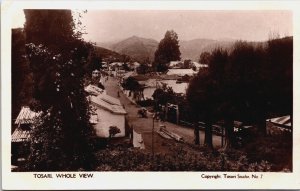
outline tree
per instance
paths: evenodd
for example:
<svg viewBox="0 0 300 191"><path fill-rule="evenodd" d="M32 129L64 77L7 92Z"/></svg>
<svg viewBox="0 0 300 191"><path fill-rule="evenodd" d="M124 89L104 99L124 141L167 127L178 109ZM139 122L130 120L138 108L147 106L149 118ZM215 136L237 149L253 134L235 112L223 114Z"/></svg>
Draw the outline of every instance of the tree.
<svg viewBox="0 0 300 191"><path fill-rule="evenodd" d="M210 148L213 148L212 141L212 123L217 120L220 115L219 108L223 101L223 96L222 94L226 92L222 89L224 85L223 81L224 79L224 75L225 67L228 61L228 57L227 52L220 49L217 49L212 52L212 55L210 61L210 67L199 71L196 77L192 79L187 90L187 100L191 109L193 115L195 126L195 135L199 136L198 121L200 120L205 123L205 145ZM196 137L195 138L195 143L198 144L199 137Z"/></svg>
<svg viewBox="0 0 300 191"><path fill-rule="evenodd" d="M270 39L267 44L267 66L266 70L269 72L266 75L266 80L268 83L268 92L271 94L269 102L270 102L269 109L270 114L277 115L277 116L282 115L289 115L293 113L293 37L287 37L280 39Z"/></svg>
<svg viewBox="0 0 300 191"><path fill-rule="evenodd" d="M183 64L184 65L180 68L187 69L191 68L192 64L192 62L189 58L188 60L184 60Z"/></svg>
<svg viewBox="0 0 300 191"><path fill-rule="evenodd" d="M204 142L207 147L213 148L212 137L212 130L213 114L214 105L213 107L214 100L213 95L214 83L210 76L210 73L208 69L200 70L196 77L192 79L188 87L187 92L187 100L191 109L191 113L193 116L194 124L195 144L199 144L199 130L198 123L200 120L205 123L205 138Z"/></svg>
<svg viewBox="0 0 300 191"><path fill-rule="evenodd" d="M132 92L134 96L133 97L139 101L140 100L144 97L143 93L144 87L141 85L139 83L134 77L128 77L123 83L122 85L124 89L129 90L129 96L131 96Z"/></svg>
<svg viewBox="0 0 300 191"><path fill-rule="evenodd" d="M92 151L93 147L91 138L94 134L93 128L89 122L89 107L85 96L83 83L84 71L83 67L86 62L89 52L90 45L83 42L80 36L80 32L74 32L75 27L70 10L24 10L26 21L25 25L26 43L26 51L33 74L34 84L34 97L39 103L39 109L43 113L36 122L31 138L31 150L27 166L29 170L39 171L76 170L83 168L90 171L94 160Z"/></svg>
<svg viewBox="0 0 300 191"><path fill-rule="evenodd" d="M149 70L149 68L147 64L143 63L141 63L141 64L137 69L137 73L140 74L146 74Z"/></svg>
<svg viewBox="0 0 300 191"><path fill-rule="evenodd" d="M25 56L25 37L23 29L20 28L16 29L12 29L12 41L11 52L12 52L11 56L12 78L12 123L16 119L22 105L29 105L32 101L32 85L33 87L32 73L31 73L28 61ZM12 127L12 132L14 129ZM11 126L14 127L16 126Z"/></svg>
<svg viewBox="0 0 300 191"><path fill-rule="evenodd" d="M119 128L115 126L110 126L109 129L109 139L110 139L116 135L117 134L121 132Z"/></svg>
<svg viewBox="0 0 300 191"><path fill-rule="evenodd" d="M161 40L156 51L155 50L154 66L158 72L165 72L168 68L167 64L171 61L173 61L180 60L180 56L181 54L179 49L179 45L178 36L176 32L172 30L168 30L165 34L164 38Z"/></svg>
<svg viewBox="0 0 300 191"><path fill-rule="evenodd" d="M159 105L163 105L166 106L168 102L169 103L174 103L175 93L172 88L173 87L167 87L167 84L162 84L162 86L156 89L153 94L152 96L155 102L155 110L158 111L160 107L159 106Z"/></svg>
<svg viewBox="0 0 300 191"><path fill-rule="evenodd" d="M90 72L95 70L99 70L102 69L102 58L99 56L98 56L93 52L91 56L90 65L91 65L90 68L91 68Z"/></svg>
<svg viewBox="0 0 300 191"><path fill-rule="evenodd" d="M128 65L127 63L123 63L122 66L122 68L126 71L130 71L131 70Z"/></svg>
<svg viewBox="0 0 300 191"><path fill-rule="evenodd" d="M200 56L199 62L203 64L207 64L207 66L210 62L211 53L207 52L202 52Z"/></svg>

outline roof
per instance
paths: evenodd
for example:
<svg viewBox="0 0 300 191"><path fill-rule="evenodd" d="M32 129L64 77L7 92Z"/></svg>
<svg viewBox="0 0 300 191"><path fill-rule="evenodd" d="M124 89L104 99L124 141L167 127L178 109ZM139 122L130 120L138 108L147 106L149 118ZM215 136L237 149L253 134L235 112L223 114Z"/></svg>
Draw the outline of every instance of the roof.
<svg viewBox="0 0 300 191"><path fill-rule="evenodd" d="M132 72L128 72L123 75L123 79L126 79L134 74L134 72L130 71Z"/></svg>
<svg viewBox="0 0 300 191"><path fill-rule="evenodd" d="M120 66L121 66L125 63L121 62L114 62L109 65L113 66L117 65Z"/></svg>
<svg viewBox="0 0 300 191"><path fill-rule="evenodd" d="M140 66L141 64L137 62L135 62L133 63L130 64L136 67Z"/></svg>
<svg viewBox="0 0 300 191"><path fill-rule="evenodd" d="M18 116L15 121L15 124L28 124L33 123L33 122L35 119L37 117L41 114L30 110L31 109L27 106L23 106L20 111Z"/></svg>
<svg viewBox="0 0 300 191"><path fill-rule="evenodd" d="M197 73L198 72L191 69L169 69L167 73L167 75L175 75L173 74L180 76L189 75L191 76Z"/></svg>
<svg viewBox="0 0 300 191"><path fill-rule="evenodd" d="M206 64L202 64L197 62L193 62L194 66L197 68L208 67L208 65Z"/></svg>
<svg viewBox="0 0 300 191"><path fill-rule="evenodd" d="M269 121L275 124L288 127L291 127L291 120L290 115L286 115L288 116L284 116L275 118L267 119L267 121Z"/></svg>
<svg viewBox="0 0 300 191"><path fill-rule="evenodd" d="M111 104L103 100L101 96L90 96L90 101L95 104L99 107L103 109L107 110L114 114L123 114L123 115L127 114L127 113L123 107L119 105L117 105Z"/></svg>
<svg viewBox="0 0 300 191"><path fill-rule="evenodd" d="M169 67L172 67L177 65L183 62L181 61L170 61Z"/></svg>
<svg viewBox="0 0 300 191"><path fill-rule="evenodd" d="M19 142L28 141L28 140L30 137L30 130L23 130L19 127L17 127L13 133L11 137L13 143L14 142Z"/></svg>
<svg viewBox="0 0 300 191"><path fill-rule="evenodd" d="M104 90L94 85L90 85L92 84L89 85L84 88L85 91L91 94L96 95L102 94L104 91Z"/></svg>
<svg viewBox="0 0 300 191"><path fill-rule="evenodd" d="M113 97L106 94L101 94L97 96L99 97L99 98L108 103L113 105L117 105L122 106L122 105L119 99Z"/></svg>

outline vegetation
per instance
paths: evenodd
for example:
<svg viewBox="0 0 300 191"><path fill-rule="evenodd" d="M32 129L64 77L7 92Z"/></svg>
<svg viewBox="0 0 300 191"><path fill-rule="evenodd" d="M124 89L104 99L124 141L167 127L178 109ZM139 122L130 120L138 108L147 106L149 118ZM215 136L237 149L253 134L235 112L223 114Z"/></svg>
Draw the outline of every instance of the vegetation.
<svg viewBox="0 0 300 191"><path fill-rule="evenodd" d="M292 69L293 61L292 57L293 53L293 42L291 38L279 39L269 40L266 47L258 46L245 42L237 42L230 53L221 49L217 49L212 52L209 61L209 68L206 70L201 70L195 78L191 82L187 91L187 99L192 110L199 115L194 116L196 121L204 121L207 125L223 119L225 128L226 138L225 149L236 146L235 139L233 132L234 120L238 120L256 127L263 135L266 133L265 120L269 117L281 115L292 115ZM211 127L206 127L206 136L207 140L211 140ZM211 145L210 141L205 144Z"/></svg>
<svg viewBox="0 0 300 191"><path fill-rule="evenodd" d="M98 171L238 171L261 172L272 171L273 165L266 161L261 160L258 162L249 162L246 153L236 150L230 150L226 151L220 150L212 152L204 148L198 148L190 149L178 143L170 145L170 153L156 153L153 158L151 153L143 150L132 148L117 147L99 151L96 154L97 158L102 159L98 161L96 169Z"/></svg>
<svg viewBox="0 0 300 191"><path fill-rule="evenodd" d="M160 111L160 106L166 106L168 102L169 103L173 103L173 101L175 98L175 93L171 87L167 87L167 85L165 84L163 84L162 87L157 88L154 92L152 96L154 100L155 103L154 108L155 111Z"/></svg>
<svg viewBox="0 0 300 191"><path fill-rule="evenodd" d="M176 32L172 30L168 31L167 31L163 39L161 40L155 53L154 63L155 65L154 66L158 72L165 72L168 68L167 64L171 61L175 61L180 60L180 56L181 54L179 49L179 45L178 36Z"/></svg>
<svg viewBox="0 0 300 191"><path fill-rule="evenodd" d="M91 74L91 72L95 70L99 70L99 72L101 68L102 70L102 58L96 54L96 53L95 49L93 49L90 54L89 67L89 69L87 73L90 74Z"/></svg>
<svg viewBox="0 0 300 191"><path fill-rule="evenodd" d="M95 153L93 140L94 132L89 121L89 109L83 88L84 76L87 71L101 68L102 58L108 61L131 61L130 57L123 55L113 58L109 55L116 54L95 46L92 51L92 46L82 40L80 32L74 32L75 27L70 10L25 10L26 22L24 31L17 29L12 31L12 74L12 89L13 119L22 105L31 102L31 110L42 111L42 115L35 123L30 142L30 154L23 170L28 171L75 171L79 169L88 170L133 171L278 171L285 169L289 172L292 168L292 134L284 134L280 136L263 137L248 133L243 135L249 141L236 151L238 144L234 130L234 120L238 120L257 128L262 136L266 133L265 118L281 115L292 115L293 102L293 38L270 39L265 45L242 42L237 42L230 51L217 48L211 52L205 52L200 55L200 63L209 64L209 68L203 69L192 79L188 76L183 76L177 83L190 81L186 97L177 95L173 90L165 85L155 90L152 96L154 100L141 101L143 88L138 82L137 78L147 79L151 77L143 75L127 78L122 85L124 89L129 90L142 106L155 106L154 111L160 111L162 106L172 103L179 106L181 117L194 122L195 145L177 143L168 145L171 151L167 153L156 153L153 158L149 152L125 147L116 147L112 146L108 149L99 150ZM175 60L180 60L180 54L177 34L172 30L166 32L155 53L155 69L160 72L166 72L168 62ZM221 149L213 147L212 136L212 124L222 121L225 128L225 147ZM199 121L203 121L205 125L205 148L199 146ZM138 74L145 74L152 70L148 67L149 58L142 63L138 69ZM116 126L111 126L109 130L109 139L121 132ZM185 60L181 68L191 68L191 60ZM140 110L140 115L145 115L146 110ZM124 64L124 69L129 70L128 66Z"/></svg>
<svg viewBox="0 0 300 191"><path fill-rule="evenodd" d="M206 64L208 65L210 62L211 53L209 52L205 52L207 51L203 52L202 52L200 56L199 63Z"/></svg>
<svg viewBox="0 0 300 191"><path fill-rule="evenodd" d="M110 139L116 135L117 134L121 132L119 128L115 126L110 126L109 129L109 137Z"/></svg>
<svg viewBox="0 0 300 191"><path fill-rule="evenodd" d="M20 28L12 30L12 50L11 59L12 65L11 63L12 69L12 106L12 122L14 122L22 106L26 105L30 105L30 103L34 101L32 99L33 89L33 84L32 73L27 59L25 55L25 37L23 29ZM12 132L14 129L12 127ZM14 127L14 125L11 126Z"/></svg>
<svg viewBox="0 0 300 191"><path fill-rule="evenodd" d="M144 97L143 94L143 86L139 84L139 82L133 77L129 77L122 83L122 87L126 90L129 90L129 95L130 97L133 92L133 98L137 100L138 101L139 101Z"/></svg>
<svg viewBox="0 0 300 191"><path fill-rule="evenodd" d="M26 166L28 170L37 171L76 170L80 168L87 170L91 170L94 159L92 150L93 150L91 139L93 135L93 130L89 122L89 110L87 101L85 97L83 83L84 70L83 67L88 56L90 46L84 42L80 37L80 32L74 33L75 25L73 22L71 11L67 10L24 10L26 21L25 25L26 45L26 50L33 75L34 83L34 97L38 103L34 109L42 111L42 115L33 126L37 127L32 131L30 154Z"/></svg>

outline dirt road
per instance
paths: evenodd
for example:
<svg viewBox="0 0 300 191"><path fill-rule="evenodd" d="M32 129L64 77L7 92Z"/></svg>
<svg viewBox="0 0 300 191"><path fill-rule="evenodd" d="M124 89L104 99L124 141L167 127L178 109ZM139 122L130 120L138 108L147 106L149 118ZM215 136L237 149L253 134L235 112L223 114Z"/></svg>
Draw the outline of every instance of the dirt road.
<svg viewBox="0 0 300 191"><path fill-rule="evenodd" d="M140 107L134 104L127 98L125 94L123 94L118 85L118 80L112 77L108 77L110 78L105 82L105 87L107 94L116 98L120 99L121 103L125 106L125 110L127 111L127 118L129 123L134 129L137 133L139 133L143 134L143 137L147 137L147 139L152 136L151 131L152 133L153 121L153 120L151 116L147 118L142 118L138 117L137 112ZM193 129L187 127L183 127L172 123L166 122L162 123L165 125L168 130L178 134L179 135L183 137L186 142L193 143L194 139L194 134ZM221 144L221 137L219 136L215 136L214 134L213 139L213 145L218 148ZM200 131L200 144L203 144L204 140L204 131ZM158 131L160 123L162 122L156 121L154 121L154 129ZM148 141L145 141L145 147L149 149ZM119 95L121 97L118 97L118 93Z"/></svg>

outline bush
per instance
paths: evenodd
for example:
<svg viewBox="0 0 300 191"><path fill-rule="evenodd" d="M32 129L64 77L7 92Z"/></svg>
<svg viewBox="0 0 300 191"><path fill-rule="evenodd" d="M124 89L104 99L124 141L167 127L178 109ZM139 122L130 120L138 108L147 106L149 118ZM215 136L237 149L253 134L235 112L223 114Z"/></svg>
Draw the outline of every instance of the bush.
<svg viewBox="0 0 300 191"><path fill-rule="evenodd" d="M155 153L152 159L151 152L149 152L135 148L129 148L119 147L103 150L96 153L98 159L97 171L271 171L271 164L265 160L258 163L249 163L246 154L240 151L235 150L223 151L212 151L205 148L196 148L192 151L181 144L177 143L175 145L171 145L171 152L163 154L161 153Z"/></svg>
<svg viewBox="0 0 300 191"><path fill-rule="evenodd" d="M154 100L150 99L146 99L148 100L137 101L136 103L142 107L150 107L154 105Z"/></svg>

